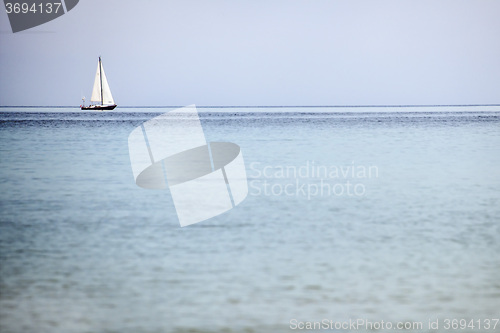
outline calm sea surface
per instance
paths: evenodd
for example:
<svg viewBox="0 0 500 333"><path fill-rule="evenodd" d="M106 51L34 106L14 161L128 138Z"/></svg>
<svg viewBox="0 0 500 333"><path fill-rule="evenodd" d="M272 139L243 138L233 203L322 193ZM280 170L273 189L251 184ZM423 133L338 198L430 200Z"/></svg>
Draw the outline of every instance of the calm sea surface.
<svg viewBox="0 0 500 333"><path fill-rule="evenodd" d="M250 194L237 208L200 223L181 229L169 191L144 190L135 185L129 160L127 140L132 129L169 109L119 108L112 112L80 112L76 109L0 109L0 332L14 332L131 332L290 332L294 322L365 320L375 322L423 322L423 328L414 332L429 332L428 321L439 320L438 332L444 332L445 319L481 320L500 317L500 112L476 110L431 112L426 110L355 110L292 108L268 109L198 109L207 141L227 141L239 144L245 161ZM461 332L486 331L475 326ZM366 328L342 330L364 332Z"/></svg>

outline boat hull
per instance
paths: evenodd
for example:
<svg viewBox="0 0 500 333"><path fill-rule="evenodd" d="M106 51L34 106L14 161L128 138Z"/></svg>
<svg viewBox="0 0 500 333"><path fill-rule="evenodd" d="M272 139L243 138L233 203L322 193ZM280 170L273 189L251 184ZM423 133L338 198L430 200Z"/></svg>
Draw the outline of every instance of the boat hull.
<svg viewBox="0 0 500 333"><path fill-rule="evenodd" d="M81 110L112 110L118 105L114 104L116 105L97 105L85 106L81 106Z"/></svg>

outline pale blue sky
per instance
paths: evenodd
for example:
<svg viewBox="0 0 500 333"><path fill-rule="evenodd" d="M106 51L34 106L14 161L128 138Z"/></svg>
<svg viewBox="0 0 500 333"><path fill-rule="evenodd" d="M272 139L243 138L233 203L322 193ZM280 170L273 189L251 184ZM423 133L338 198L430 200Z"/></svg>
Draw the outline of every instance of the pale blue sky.
<svg viewBox="0 0 500 333"><path fill-rule="evenodd" d="M0 14L0 105L80 105L81 94L90 97L98 56L102 55L111 90L118 105L355 105L378 104L500 104L500 0L490 0L346 1L271 1L166 1L82 0L74 9L58 19L23 32L12 34L5 11Z"/></svg>

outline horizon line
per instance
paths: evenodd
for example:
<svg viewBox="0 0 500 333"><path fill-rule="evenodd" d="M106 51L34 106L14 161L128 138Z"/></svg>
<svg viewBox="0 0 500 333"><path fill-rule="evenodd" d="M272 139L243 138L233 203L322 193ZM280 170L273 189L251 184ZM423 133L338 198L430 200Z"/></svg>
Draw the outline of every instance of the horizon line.
<svg viewBox="0 0 500 333"><path fill-rule="evenodd" d="M394 107L398 108L419 107L466 107L489 106L500 106L500 104L413 104L401 104L373 105L368 105L201 105L203 106L194 105L198 108L373 108L378 107L387 108ZM70 105L72 106L40 105L0 105L0 108L81 108L79 106ZM187 106L170 106L118 106L121 108L182 108Z"/></svg>

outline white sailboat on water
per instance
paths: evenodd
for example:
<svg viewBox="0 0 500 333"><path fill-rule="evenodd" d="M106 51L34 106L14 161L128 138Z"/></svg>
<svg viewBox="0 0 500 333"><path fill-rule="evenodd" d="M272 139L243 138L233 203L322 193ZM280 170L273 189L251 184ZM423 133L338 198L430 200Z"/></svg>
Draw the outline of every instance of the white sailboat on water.
<svg viewBox="0 0 500 333"><path fill-rule="evenodd" d="M91 98L91 102L95 103L85 107L85 98L83 98L83 103L81 106L81 110L112 110L118 105L116 105L112 96L102 64L101 57L99 57L97 69Z"/></svg>

